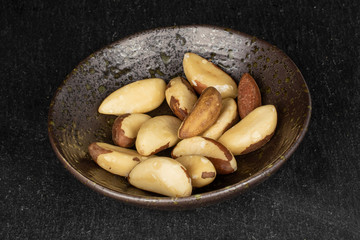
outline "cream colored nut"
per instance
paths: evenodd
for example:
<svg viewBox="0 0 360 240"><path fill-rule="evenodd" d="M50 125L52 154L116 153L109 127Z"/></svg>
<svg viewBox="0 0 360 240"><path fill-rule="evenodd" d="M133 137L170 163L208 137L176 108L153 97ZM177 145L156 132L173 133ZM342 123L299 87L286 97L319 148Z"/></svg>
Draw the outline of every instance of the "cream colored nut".
<svg viewBox="0 0 360 240"><path fill-rule="evenodd" d="M216 171L214 166L210 160L203 156L197 155L186 155L188 156L183 156L176 159L176 161L180 162L187 170L189 175L190 175L193 188L194 187L202 187L207 185L214 181L214 180L216 176Z"/></svg>
<svg viewBox="0 0 360 240"><path fill-rule="evenodd" d="M113 124L112 129L112 139L115 144L122 147L131 147L134 145L137 134L140 128L143 123L151 118L149 115L137 113L131 114L127 113L129 114L123 114L116 118Z"/></svg>
<svg viewBox="0 0 360 240"><path fill-rule="evenodd" d="M175 78L171 79L166 88L165 93L166 100L170 108L175 115L181 120L182 120L189 114L197 100L197 96L194 90L188 82L184 78L180 77Z"/></svg>
<svg viewBox="0 0 360 240"><path fill-rule="evenodd" d="M89 153L93 160L102 168L114 174L122 176L128 176L129 172L139 163L148 158L142 156L133 150L111 145L106 143L96 142L88 146Z"/></svg>
<svg viewBox="0 0 360 240"><path fill-rule="evenodd" d="M178 129L181 123L179 119L173 116L164 115L162 116L158 116L150 119L141 125L135 143L136 148L139 153L144 156L148 156L156 153L170 147L174 146L179 140L177 135Z"/></svg>
<svg viewBox="0 0 360 240"><path fill-rule="evenodd" d="M132 185L138 188L171 197L185 197L190 196L192 191L191 178L189 177L185 167L181 164L175 160L167 157L154 157L142 162L132 169L129 175L128 180Z"/></svg>
<svg viewBox="0 0 360 240"><path fill-rule="evenodd" d="M183 121L179 129L178 135L180 139L188 138L202 134L202 133L216 122L221 111L222 103L222 99L220 94L214 87L209 87L203 91L197 102L196 102L192 111Z"/></svg>
<svg viewBox="0 0 360 240"><path fill-rule="evenodd" d="M222 108L219 116L216 122L202 134L202 136L216 140L227 130L231 127L238 121L238 117L237 106L236 101L232 98L227 98L222 100Z"/></svg>
<svg viewBox="0 0 360 240"><path fill-rule="evenodd" d="M128 113L145 113L153 110L160 106L165 98L165 90L166 84L164 80L157 78L146 79L137 81L124 86L110 94L107 98L105 98L98 109L99 113L105 114L116 115L120 115Z"/></svg>
<svg viewBox="0 0 360 240"><path fill-rule="evenodd" d="M268 142L274 133L277 123L277 114L276 109L274 105L266 105L258 107L251 112L243 119L238 123L227 131L220 137L218 141L228 148L234 155L239 155L248 153L256 150L261 147Z"/></svg>
<svg viewBox="0 0 360 240"><path fill-rule="evenodd" d="M194 53L185 53L183 61L183 68L186 76L188 80L195 90L200 94L205 89L210 86L215 87L220 93L223 99L228 97L235 98L237 95L237 85L233 79L227 74L214 64L203 58Z"/></svg>
<svg viewBox="0 0 360 240"><path fill-rule="evenodd" d="M228 174L233 172L237 170L237 164L236 160L231 152L227 148L217 141L212 139L207 138L198 136L194 137L188 138L181 141L175 146L172 152L172 157L175 158L188 155L200 155L204 156L210 160L213 164L218 174Z"/></svg>

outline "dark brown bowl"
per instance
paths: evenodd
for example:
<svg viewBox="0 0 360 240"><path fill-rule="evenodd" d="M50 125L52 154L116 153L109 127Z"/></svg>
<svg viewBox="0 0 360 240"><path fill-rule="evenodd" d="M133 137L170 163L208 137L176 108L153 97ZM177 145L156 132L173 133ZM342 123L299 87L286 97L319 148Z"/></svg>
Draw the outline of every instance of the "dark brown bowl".
<svg viewBox="0 0 360 240"><path fill-rule="evenodd" d="M262 182L274 173L293 153L305 135L311 115L311 98L305 81L299 70L290 58L275 46L254 37L233 30L210 26L184 26L156 29L139 33L116 42L92 54L78 65L66 78L56 92L50 106L48 120L48 130L51 144L59 159L74 176L86 185L107 196L132 204L160 209L187 209L218 202L237 195ZM278 123L276 131L270 142L260 149L244 156L236 156L239 168L234 174L218 176L212 184L200 189L194 189L192 196L183 198L164 197L132 187L125 178L114 175L102 169L92 161L87 151L88 144L98 141L111 143L111 127L115 117L98 114L97 109L104 98L115 90L126 84L145 78L158 77L168 81L174 76L183 75L182 59L185 52L193 52L211 60L222 68L238 82L243 73L250 72L257 82L261 90L263 104L274 104L278 111ZM172 114L165 101L158 110L149 115ZM170 149L159 154L170 157Z"/></svg>

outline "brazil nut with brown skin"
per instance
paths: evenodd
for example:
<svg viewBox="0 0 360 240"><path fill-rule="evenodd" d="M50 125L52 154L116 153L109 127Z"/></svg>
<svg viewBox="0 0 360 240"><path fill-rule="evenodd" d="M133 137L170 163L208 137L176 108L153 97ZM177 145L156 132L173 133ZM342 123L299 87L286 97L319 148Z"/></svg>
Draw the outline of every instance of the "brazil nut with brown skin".
<svg viewBox="0 0 360 240"><path fill-rule="evenodd" d="M237 95L237 86L234 80L226 73L214 64L194 53L185 53L183 60L183 68L187 79L195 90L200 94L208 87L212 86L218 90L223 98L229 98L227 97L235 98Z"/></svg>
<svg viewBox="0 0 360 240"><path fill-rule="evenodd" d="M191 155L200 155L205 157L209 159L213 164L218 174L228 174L233 172L237 170L237 164L236 160L231 152L222 144L215 140L208 138L197 136L185 139L184 139L179 142L173 149L171 154L173 158L177 158L182 156Z"/></svg>
<svg viewBox="0 0 360 240"><path fill-rule="evenodd" d="M248 73L245 73L241 78L238 85L238 108L239 114L242 119L257 107L261 106L261 94L258 86L256 82L252 76Z"/></svg>
<svg viewBox="0 0 360 240"><path fill-rule="evenodd" d="M213 87L209 87L204 90L199 98L195 104L192 111L182 122L178 132L178 135L180 139L188 138L202 134L206 130L214 124L218 118L220 114L222 105L222 99L220 93Z"/></svg>
<svg viewBox="0 0 360 240"><path fill-rule="evenodd" d="M189 83L184 78L180 77L175 78L171 79L166 88L165 93L166 100L170 108L175 115L181 120L182 120L189 114L197 100L197 96L194 90Z"/></svg>
<svg viewBox="0 0 360 240"><path fill-rule="evenodd" d="M89 153L93 160L102 168L114 174L126 177L133 168L139 163L144 160L148 159L148 158L140 155L134 150L124 148L105 143L97 142L93 142L95 143L90 144L88 148Z"/></svg>
<svg viewBox="0 0 360 240"><path fill-rule="evenodd" d="M99 107L98 112L102 114L116 115L120 115L128 113L145 113L153 110L160 106L165 98L165 92L166 84L164 80L159 78L150 78L136 81L122 87L113 92L105 98Z"/></svg>
<svg viewBox="0 0 360 240"><path fill-rule="evenodd" d="M214 166L210 160L203 156L199 155L186 155L175 159L177 160L176 161L180 162L187 170L191 178L193 187L197 187L199 188L207 185L214 181L214 180L216 176L216 170Z"/></svg>
<svg viewBox="0 0 360 240"><path fill-rule="evenodd" d="M146 156L152 155L165 149L174 146L179 140L177 134L181 121L176 117L168 115L163 115L154 117L148 120L142 124L139 130L135 143L136 148L139 154Z"/></svg>
<svg viewBox="0 0 360 240"><path fill-rule="evenodd" d="M192 192L192 188L191 179L186 169L182 164L175 160L167 157L153 157L138 164L130 173L128 179L129 183L134 186L141 189L171 197L185 197L190 196Z"/></svg>
<svg viewBox="0 0 360 240"><path fill-rule="evenodd" d="M225 146L235 155L240 155L248 153L254 151L258 149L268 142L273 135L275 131L277 123L277 113L276 109L274 105L264 105L255 109L251 112L244 118L238 123L228 130L220 137L218 141Z"/></svg>
<svg viewBox="0 0 360 240"><path fill-rule="evenodd" d="M149 115L143 114L135 113L133 114L124 114L120 116L117 117L114 122L112 128L112 139L115 144L119 146L129 148L127 147L131 147L134 145L137 134L140 128L143 123L151 118Z"/></svg>

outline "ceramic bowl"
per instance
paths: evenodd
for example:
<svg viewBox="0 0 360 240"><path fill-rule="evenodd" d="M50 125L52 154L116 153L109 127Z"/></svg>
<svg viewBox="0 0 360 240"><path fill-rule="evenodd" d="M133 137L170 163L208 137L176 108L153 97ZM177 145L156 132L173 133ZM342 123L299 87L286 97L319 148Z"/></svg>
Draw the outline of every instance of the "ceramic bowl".
<svg viewBox="0 0 360 240"><path fill-rule="evenodd" d="M160 209L187 209L207 205L228 199L239 194L264 181L281 167L299 145L305 134L309 123L311 111L311 100L308 88L302 74L291 59L283 52L276 47L260 39L234 30L202 25L162 28L141 32L118 41L92 54L80 63L66 78L54 95L50 106L48 120L48 129L50 141L56 154L65 167L79 180L87 186L107 196L135 205ZM263 104L274 104L278 112L278 124L274 135L268 143L257 151L241 156L237 156L238 170L234 173L227 175L218 175L213 183L203 188L195 189L190 197L178 198L166 197L138 189L130 185L125 178L111 174L98 166L90 157L87 150L89 144L96 141L111 143L111 129L115 116L101 115L96 111L103 99L115 90L125 85L138 80L157 76L167 81L176 76L184 76L182 65L183 54L187 52L193 52L214 62L238 82L242 74L249 72L257 82L261 91ZM158 109L148 114L153 116L161 114L172 114L165 101ZM157 155L170 156L170 149Z"/></svg>

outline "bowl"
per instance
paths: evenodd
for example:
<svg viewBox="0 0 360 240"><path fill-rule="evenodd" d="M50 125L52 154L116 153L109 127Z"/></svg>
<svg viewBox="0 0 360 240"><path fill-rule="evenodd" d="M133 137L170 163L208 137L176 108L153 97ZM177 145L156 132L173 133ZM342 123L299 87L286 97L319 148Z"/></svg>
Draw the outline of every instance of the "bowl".
<svg viewBox="0 0 360 240"><path fill-rule="evenodd" d="M277 47L255 37L233 30L213 26L197 25L154 29L138 33L113 43L94 53L81 62L66 78L57 90L50 104L48 119L48 131L51 144L57 156L66 168L79 180L87 186L105 195L130 204L151 208L175 210L194 208L219 202L235 196L264 181L281 167L299 145L305 134L310 120L311 110L311 99L307 85L301 73L292 60ZM183 55L187 52L193 52L212 61L225 71L238 83L242 74L249 72L257 82L261 92L263 104L274 104L278 112L278 123L274 136L266 145L254 152L241 156L237 156L238 170L230 175L218 175L213 183L205 187L193 190L192 196L181 198L167 197L138 189L130 185L125 178L110 173L102 169L92 160L87 150L89 144L96 141L111 143L111 129L115 116L101 115L97 110L103 99L115 90L125 85L138 80L157 76L167 81L176 76L184 76L182 66ZM172 114L165 101L159 108L149 113L152 116L163 114ZM157 154L170 157L170 149Z"/></svg>

